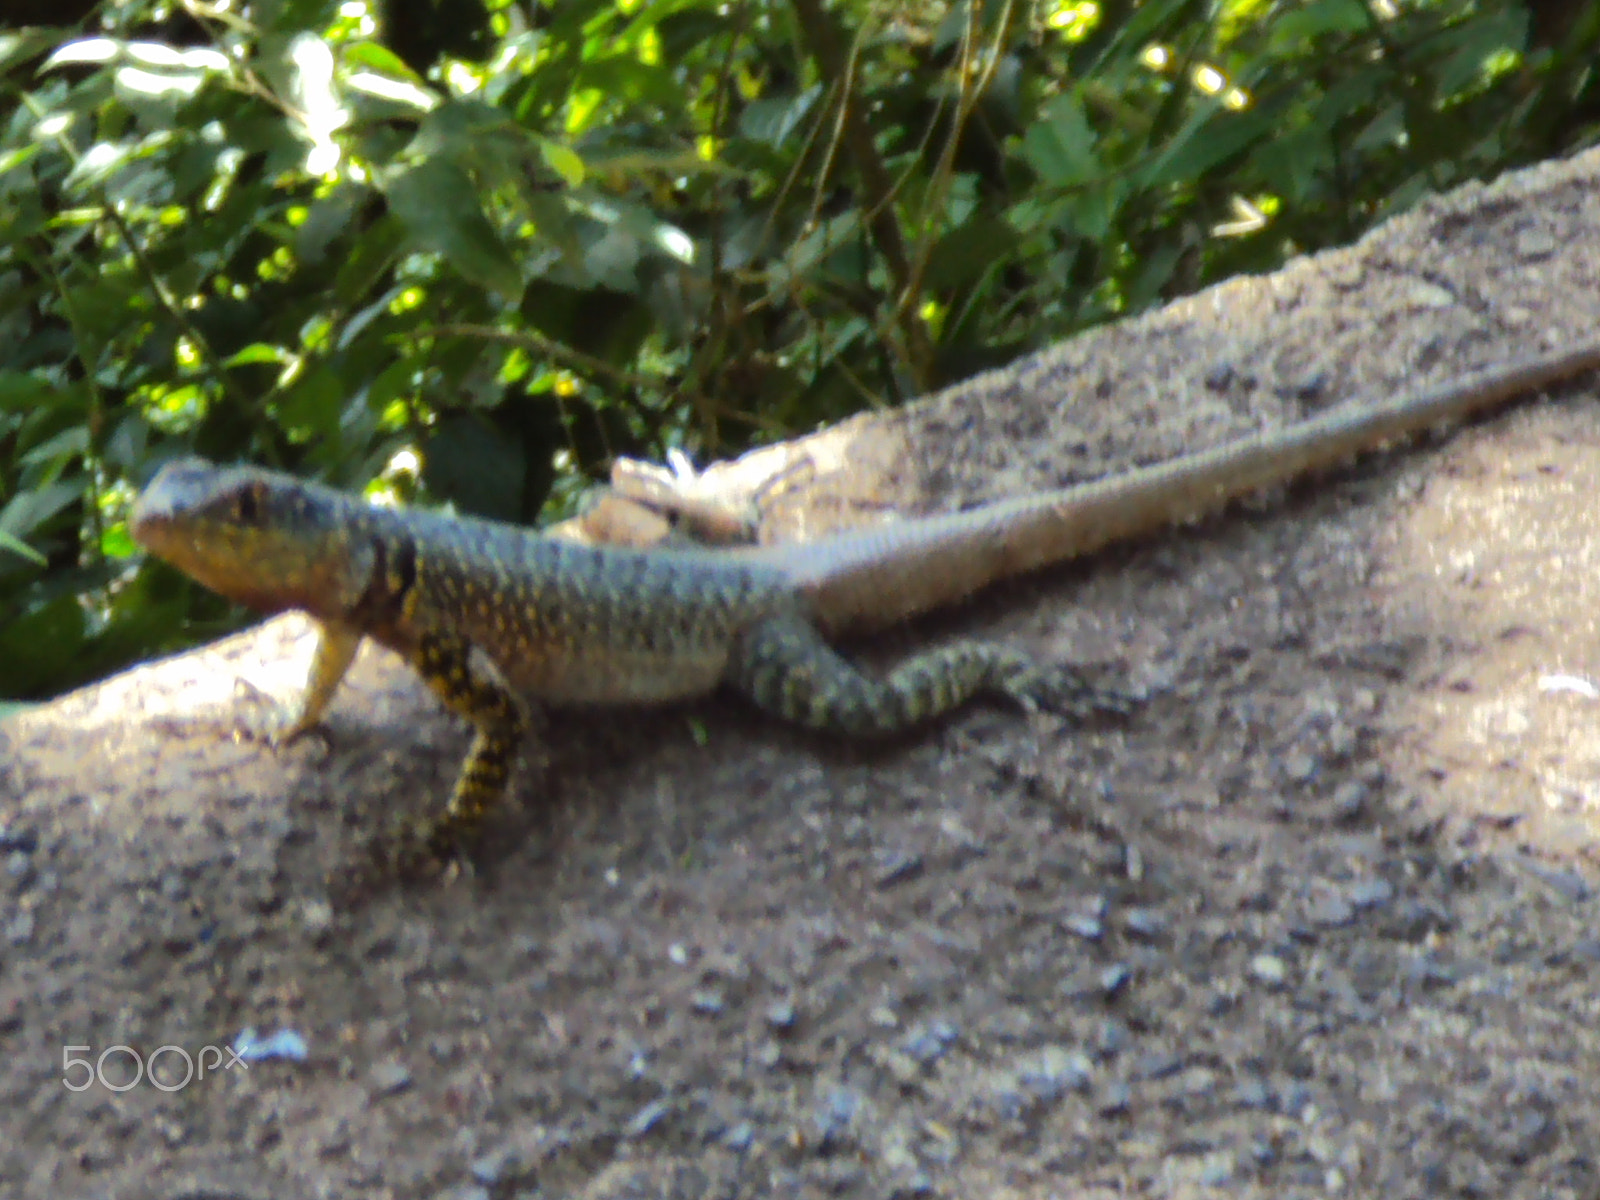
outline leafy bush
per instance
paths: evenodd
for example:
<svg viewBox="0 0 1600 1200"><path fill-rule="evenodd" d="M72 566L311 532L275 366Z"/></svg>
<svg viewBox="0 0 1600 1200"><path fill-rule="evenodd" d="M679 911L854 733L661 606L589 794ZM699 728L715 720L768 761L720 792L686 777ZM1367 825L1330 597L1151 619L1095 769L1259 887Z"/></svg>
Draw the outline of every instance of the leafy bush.
<svg viewBox="0 0 1600 1200"><path fill-rule="evenodd" d="M930 389L1214 280L1347 238L1428 191L1578 142L1594 102L1595 6L1545 11L1531 39L1522 7L1320 0L1289 6L1100 0L875 6L856 0L650 0L451 3L393 0L388 37L361 3L273 0L239 9L125 0L91 7L77 27L0 29L0 76L7 100L0 153L0 695L37 696L216 630L237 616L133 551L122 519L132 495L159 463L181 452L279 465L347 485L418 491L492 517L529 521L618 451L656 456L668 445L717 454Z"/></svg>

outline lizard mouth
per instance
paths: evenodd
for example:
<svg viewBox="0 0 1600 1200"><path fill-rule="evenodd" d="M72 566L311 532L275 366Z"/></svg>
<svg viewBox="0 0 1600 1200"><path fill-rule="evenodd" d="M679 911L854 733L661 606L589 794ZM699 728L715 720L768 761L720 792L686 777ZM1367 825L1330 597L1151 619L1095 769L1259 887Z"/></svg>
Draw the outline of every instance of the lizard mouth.
<svg viewBox="0 0 1600 1200"><path fill-rule="evenodd" d="M271 520L276 477L254 469L218 467L199 459L179 459L162 468L131 507L128 519L130 536L145 549L225 597L266 613L307 606L308 594L318 590L308 585L311 534L296 537L295 526Z"/></svg>

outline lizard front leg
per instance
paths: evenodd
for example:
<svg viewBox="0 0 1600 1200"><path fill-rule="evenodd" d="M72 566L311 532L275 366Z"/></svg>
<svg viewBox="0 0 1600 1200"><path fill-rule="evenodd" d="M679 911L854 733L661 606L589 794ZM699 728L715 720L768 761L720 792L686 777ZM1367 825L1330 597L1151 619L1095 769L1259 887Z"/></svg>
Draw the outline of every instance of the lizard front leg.
<svg viewBox="0 0 1600 1200"><path fill-rule="evenodd" d="M394 864L405 873L416 873L453 857L476 833L489 811L505 792L512 762L523 735L523 716L513 696L498 684L476 679L471 672L469 644L455 638L425 633L403 654L436 696L452 711L472 722L476 732L444 812L432 820L401 824ZM285 745L313 728L324 714L353 661L364 635L337 622L317 621L317 639L304 690L296 702L286 705L261 735L273 746Z"/></svg>
<svg viewBox="0 0 1600 1200"><path fill-rule="evenodd" d="M305 684L297 699L290 701L262 694L262 690L245 678L238 680L240 687L260 696L272 715L261 721L245 719L234 725L236 736L264 742L275 749L285 746L311 730L319 723L356 656L364 636L360 631L336 622L314 620L316 641Z"/></svg>
<svg viewBox="0 0 1600 1200"><path fill-rule="evenodd" d="M349 669L359 649L363 636L359 631L335 622L316 621L317 639L304 690L298 702L284 710L275 725L264 731L271 745L282 746L304 734L320 720Z"/></svg>
<svg viewBox="0 0 1600 1200"><path fill-rule="evenodd" d="M471 668L469 643L461 639L432 633L421 635L407 657L435 695L452 711L472 722L476 732L445 811L432 820L403 827L396 865L408 873L452 859L478 832L486 815L505 793L513 760L523 734L523 718L514 696L499 683L474 678Z"/></svg>
<svg viewBox="0 0 1600 1200"><path fill-rule="evenodd" d="M1069 666L1039 669L1029 657L1002 645L964 641L912 657L882 678L867 675L845 660L801 616L785 615L768 618L742 636L729 665L728 682L751 698L760 708L810 728L864 736L892 734L940 716L982 693L1002 694L1030 708L1041 706L1082 716L1097 712L1127 712L1135 698L1094 687Z"/></svg>

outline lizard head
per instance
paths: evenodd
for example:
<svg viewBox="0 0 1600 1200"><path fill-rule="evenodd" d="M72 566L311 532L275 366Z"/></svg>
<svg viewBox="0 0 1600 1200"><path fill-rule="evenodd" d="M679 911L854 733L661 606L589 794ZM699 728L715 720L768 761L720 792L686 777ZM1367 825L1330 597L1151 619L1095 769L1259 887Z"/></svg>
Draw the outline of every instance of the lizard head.
<svg viewBox="0 0 1600 1200"><path fill-rule="evenodd" d="M358 535L371 508L356 498L276 472L248 466L222 467L198 458L184 458L164 465L135 502L128 520L133 540L221 595L266 613L297 607L324 619L345 616L358 604L370 585L376 561L371 541Z"/></svg>

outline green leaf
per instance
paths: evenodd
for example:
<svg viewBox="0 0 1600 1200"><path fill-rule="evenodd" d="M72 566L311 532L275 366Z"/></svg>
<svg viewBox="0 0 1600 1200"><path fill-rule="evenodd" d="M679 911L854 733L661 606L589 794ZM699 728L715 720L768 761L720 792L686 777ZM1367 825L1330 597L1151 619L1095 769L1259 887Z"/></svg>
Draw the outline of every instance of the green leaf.
<svg viewBox="0 0 1600 1200"><path fill-rule="evenodd" d="M568 146L547 138L538 138L536 141L545 164L558 173L569 187L577 187L583 183L586 173L584 160Z"/></svg>
<svg viewBox="0 0 1600 1200"><path fill-rule="evenodd" d="M23 412L35 405L48 402L55 389L45 380L30 373L14 371L0 371L0 411Z"/></svg>
<svg viewBox="0 0 1600 1200"><path fill-rule="evenodd" d="M140 548L131 537L126 521L119 521L107 527L100 540L100 552L108 558L119 559L130 558L140 553Z"/></svg>
<svg viewBox="0 0 1600 1200"><path fill-rule="evenodd" d="M385 191L391 210L404 227L414 245L440 254L467 280L513 301L521 293L522 281L510 249L498 237L485 216L469 175L455 164L435 156L396 174L387 181Z"/></svg>
<svg viewBox="0 0 1600 1200"><path fill-rule="evenodd" d="M503 147L507 140L513 145L525 143L526 135L522 128L504 112L476 98L452 99L439 106L423 120L409 148L409 153L422 158L445 157L454 161L463 161Z"/></svg>
<svg viewBox="0 0 1600 1200"><path fill-rule="evenodd" d="M333 247L338 246L340 251L348 251L353 219L366 195L365 190L352 187L340 187L311 205L295 234L294 243L295 255L305 264L316 266L323 263Z"/></svg>
<svg viewBox="0 0 1600 1200"><path fill-rule="evenodd" d="M1252 160L1269 189L1282 195L1287 203L1296 207L1312 203L1316 200L1326 180L1332 177L1335 167L1334 145L1327 131L1316 128L1305 128L1265 140L1252 150Z"/></svg>
<svg viewBox="0 0 1600 1200"><path fill-rule="evenodd" d="M752 102L741 115L739 124L740 132L747 138L775 148L781 147L802 124L822 93L822 85L816 85L798 94L785 97L768 97Z"/></svg>
<svg viewBox="0 0 1600 1200"><path fill-rule="evenodd" d="M25 542L0 527L0 550L5 550L34 563L42 568L48 565L48 559Z"/></svg>
<svg viewBox="0 0 1600 1200"><path fill-rule="evenodd" d="M0 534L11 534L17 537L27 537L80 498L84 492L80 484L56 482L43 487L17 493L0 511Z"/></svg>
<svg viewBox="0 0 1600 1200"><path fill-rule="evenodd" d="M1441 43L1456 47L1455 52L1438 64L1433 70L1436 93L1442 97L1454 97L1459 93L1475 90L1485 85L1497 63L1510 51L1520 52L1527 38L1527 12L1521 9L1505 9L1465 23L1452 31Z"/></svg>
<svg viewBox="0 0 1600 1200"><path fill-rule="evenodd" d="M14 66L31 60L48 47L55 44L62 35L61 31L42 27L34 28L23 27L0 34L0 76Z"/></svg>
<svg viewBox="0 0 1600 1200"><path fill-rule="evenodd" d="M424 81L398 56L378 42L364 41L349 46L342 51L342 60L346 67L361 66L388 76L422 86Z"/></svg>
<svg viewBox="0 0 1600 1200"><path fill-rule="evenodd" d="M1058 187L1079 185L1101 177L1104 170L1095 153L1095 135L1084 111L1081 96L1076 90L1056 97L1045 106L1040 119L1031 126L1023 138L1023 156L1033 167L1045 184Z"/></svg>
<svg viewBox="0 0 1600 1200"><path fill-rule="evenodd" d="M1296 51L1300 45L1328 33L1349 34L1365 32L1371 28L1372 18L1361 0L1314 0L1308 4L1287 7L1279 11L1271 23L1272 45L1278 53L1287 54Z"/></svg>
<svg viewBox="0 0 1600 1200"><path fill-rule="evenodd" d="M242 365L263 363L280 364L290 361L291 355L287 350L280 346L257 342L247 346L224 360L223 366L229 368Z"/></svg>
<svg viewBox="0 0 1600 1200"><path fill-rule="evenodd" d="M65 429L30 449L19 458L20 463L27 466L36 466L44 464L56 464L58 471L60 464L85 454L90 447L88 427L79 425Z"/></svg>
<svg viewBox="0 0 1600 1200"><path fill-rule="evenodd" d="M1136 173L1139 184L1148 187L1160 187L1193 182L1214 168L1241 153L1253 144L1270 137L1274 129L1273 121L1268 115L1258 111L1232 112L1208 101L1174 136L1161 153Z"/></svg>

